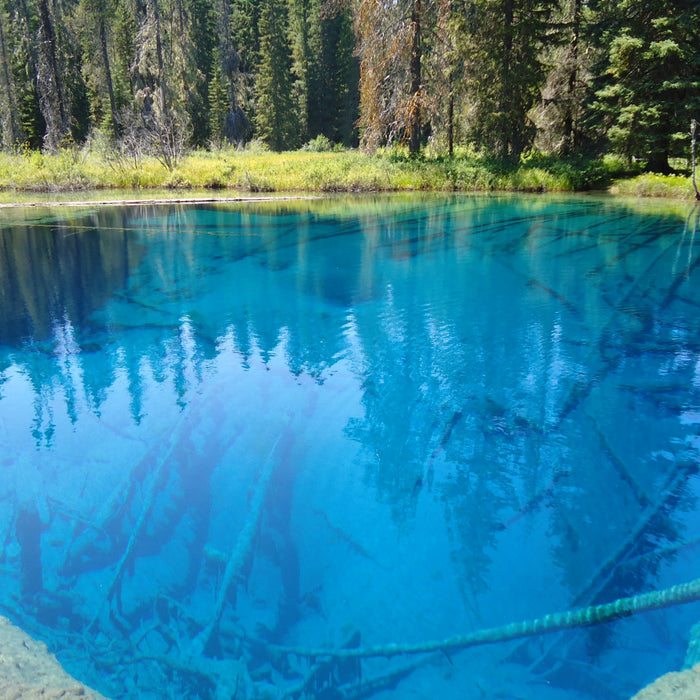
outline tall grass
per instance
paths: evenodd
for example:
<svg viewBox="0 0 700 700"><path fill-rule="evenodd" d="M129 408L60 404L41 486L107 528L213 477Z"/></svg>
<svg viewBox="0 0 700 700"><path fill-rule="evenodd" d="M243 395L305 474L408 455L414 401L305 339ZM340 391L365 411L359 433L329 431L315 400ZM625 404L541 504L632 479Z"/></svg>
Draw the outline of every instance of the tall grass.
<svg viewBox="0 0 700 700"><path fill-rule="evenodd" d="M515 163L499 162L465 150L452 157L427 154L419 158L411 157L401 148L384 151L372 156L353 150L329 150L318 148L285 153L270 153L258 147L245 150L196 151L186 155L174 169L169 170L153 158L130 160L116 157L103 149L68 149L52 155L33 152L12 154L0 153L0 192L62 192L103 189L231 189L244 192L343 192L428 191L541 191L566 192L607 189L620 164L608 160L562 159L539 155L528 156ZM689 196L684 178L666 179L662 189L657 176L639 176L632 184L617 182L615 186L620 192L632 194L627 187L638 188L639 194L666 193L670 196Z"/></svg>
<svg viewBox="0 0 700 700"><path fill-rule="evenodd" d="M616 180L610 188L611 193L616 194L640 197L662 197L690 199L695 197L691 178L683 175L664 175L649 173L645 173L632 178Z"/></svg>

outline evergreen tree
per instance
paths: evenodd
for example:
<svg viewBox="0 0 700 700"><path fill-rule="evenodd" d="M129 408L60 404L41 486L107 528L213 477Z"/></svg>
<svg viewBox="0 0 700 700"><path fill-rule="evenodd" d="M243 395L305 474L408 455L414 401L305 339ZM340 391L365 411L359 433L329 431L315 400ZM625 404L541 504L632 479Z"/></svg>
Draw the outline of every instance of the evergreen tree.
<svg viewBox="0 0 700 700"><path fill-rule="evenodd" d="M359 61L354 54L355 44L352 26L352 18L349 10L343 9L330 16L322 15L320 26L321 49L315 81L311 83L308 118L310 137L314 137L323 134L333 142L351 146L357 145L358 139L357 121L359 117Z"/></svg>
<svg viewBox="0 0 700 700"><path fill-rule="evenodd" d="M108 31L113 22L113 9L108 0L80 0L75 12L74 23L82 38L82 75L86 86L92 96L91 107L93 122L99 125L104 121L112 133L114 139L118 138L118 122L117 107L112 72L112 63L108 41Z"/></svg>
<svg viewBox="0 0 700 700"><path fill-rule="evenodd" d="M209 117L209 132L212 143L218 147L223 144L225 137L225 125L227 116L229 112L229 101L223 75L219 49L214 52L212 68L212 75L208 87Z"/></svg>
<svg viewBox="0 0 700 700"><path fill-rule="evenodd" d="M431 141L440 147L447 146L448 155L453 155L455 136L458 126L455 113L459 108L459 87L464 75L464 67L462 58L457 50L456 39L459 22L455 22L455 10L459 9L453 0L436 0L427 6L433 15L430 19L431 33L426 43L425 70L425 83L427 87L428 98L427 102L430 119Z"/></svg>
<svg viewBox="0 0 700 700"><path fill-rule="evenodd" d="M4 2L0 2L0 84L2 88L0 92L0 134L4 148L12 149L21 141L21 134L13 71L11 63L11 47L9 43L10 37L6 35L5 28L10 26L10 19L5 10Z"/></svg>
<svg viewBox="0 0 700 700"><path fill-rule="evenodd" d="M602 44L609 47L605 64L601 67L597 100L594 106L606 129L607 135L614 149L630 158L635 157L645 161L648 171L669 172L669 156L686 154L688 125L700 106L700 54L697 47L700 43L700 5L692 0L669 1L665 0L622 0L618 6L604 8L607 22L601 36Z"/></svg>
<svg viewBox="0 0 700 700"><path fill-rule="evenodd" d="M541 48L547 43L551 14L557 4L551 0L475 0L466 2L458 23L458 46L465 68L463 87L468 105L469 115L467 125L469 135L476 143L501 158L515 158L531 145L535 136L535 128L528 114L538 100L545 72L541 57Z"/></svg>
<svg viewBox="0 0 700 700"><path fill-rule="evenodd" d="M289 19L288 30L289 41L291 49L293 73L292 93L295 109L297 113L301 142L305 142L310 138L309 127L310 94L311 86L315 81L318 66L317 61L321 46L313 46L320 43L319 28L318 3L313 0L288 0L288 15Z"/></svg>
<svg viewBox="0 0 700 700"><path fill-rule="evenodd" d="M192 84L185 85L187 96L187 109L192 130L192 143L197 146L205 146L210 136L209 93L209 86L212 79L214 52L216 44L215 17L212 4L207 0L188 0L187 7L190 29L188 38L192 47L192 73L196 75L196 81ZM190 78L185 75L184 80L189 82Z"/></svg>
<svg viewBox="0 0 700 700"><path fill-rule="evenodd" d="M56 27L56 19L48 0L38 0L38 28L36 57L37 87L40 107L46 126L43 142L44 147L50 151L56 150L69 137L71 116L69 94L65 84L66 68L65 55L58 43Z"/></svg>
<svg viewBox="0 0 700 700"><path fill-rule="evenodd" d="M222 63L229 99L231 128L227 128L226 139L240 144L249 136L250 124L256 122L255 113L256 107L255 86L258 69L261 59L259 26L261 3L256 0L227 0L230 4L230 19L226 36L228 42L225 46L226 50L222 54Z"/></svg>
<svg viewBox="0 0 700 700"><path fill-rule="evenodd" d="M255 122L257 133L273 150L278 151L294 148L300 146L298 114L294 107L292 96L292 58L286 30L288 22L286 7L283 0L263 0L259 25L261 58L256 85L256 118Z"/></svg>
<svg viewBox="0 0 700 700"><path fill-rule="evenodd" d="M135 55L135 38L138 30L140 14L134 0L112 0L116 3L112 27L114 58L114 64L113 78L116 104L118 113L131 104L133 99L132 71Z"/></svg>
<svg viewBox="0 0 700 700"><path fill-rule="evenodd" d="M553 41L545 49L545 62L549 67L549 73L542 90L542 99L535 118L538 130L537 146L546 153L575 154L587 149L595 138L595 125L586 128L586 112L592 93L592 67L597 54L591 34L591 27L596 17L587 9L584 0L565 0L554 17Z"/></svg>
<svg viewBox="0 0 700 700"><path fill-rule="evenodd" d="M37 86L37 73L36 68L34 38L35 27L32 23L32 18L28 12L22 12L16 4L12 12L10 22L11 31L10 35L13 39L13 48L11 64L17 96L17 101L22 142L32 149L37 150L41 148L46 130L46 125L40 107Z"/></svg>
<svg viewBox="0 0 700 700"><path fill-rule="evenodd" d="M250 123L245 111L250 111L252 101L250 85L253 81L253 66L249 61L257 55L256 46L257 4L246 1L240 2L236 0L218 0L216 12L216 22L218 41L213 60L212 77L210 88L211 129L213 141L219 145L225 141L239 145L244 143L249 134ZM240 51L245 53L247 60L244 67Z"/></svg>

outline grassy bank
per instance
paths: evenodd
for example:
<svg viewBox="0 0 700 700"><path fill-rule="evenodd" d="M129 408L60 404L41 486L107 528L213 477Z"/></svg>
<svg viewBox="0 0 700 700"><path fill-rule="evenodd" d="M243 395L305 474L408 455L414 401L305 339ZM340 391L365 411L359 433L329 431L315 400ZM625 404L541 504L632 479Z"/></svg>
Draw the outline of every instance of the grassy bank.
<svg viewBox="0 0 700 700"><path fill-rule="evenodd" d="M320 153L302 151L283 153L226 150L217 152L196 152L186 155L174 169L168 169L154 158L128 159L77 149L68 149L56 154L0 154L0 192L61 192L104 189L233 189L245 192L380 192L412 190L453 191L539 191L566 192L613 189L622 194L691 198L692 188L689 177L631 176L613 159L591 160L531 156L515 164L499 162L464 152L451 158L439 157L410 158L401 150L369 156L357 151L326 152Z"/></svg>

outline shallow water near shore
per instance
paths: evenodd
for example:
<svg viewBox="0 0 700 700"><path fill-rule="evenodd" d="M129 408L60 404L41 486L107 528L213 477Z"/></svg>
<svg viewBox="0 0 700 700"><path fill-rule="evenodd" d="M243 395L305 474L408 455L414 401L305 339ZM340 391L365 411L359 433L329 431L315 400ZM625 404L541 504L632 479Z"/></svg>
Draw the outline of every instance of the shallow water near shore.
<svg viewBox="0 0 700 700"><path fill-rule="evenodd" d="M111 698L627 698L658 675L682 668L700 605L695 603L590 627L447 653L346 659L319 655L313 650L419 644L684 583L700 576L699 460L700 438L700 243L696 208L679 216L594 197L403 197L0 211L0 612L45 643L72 675Z"/></svg>

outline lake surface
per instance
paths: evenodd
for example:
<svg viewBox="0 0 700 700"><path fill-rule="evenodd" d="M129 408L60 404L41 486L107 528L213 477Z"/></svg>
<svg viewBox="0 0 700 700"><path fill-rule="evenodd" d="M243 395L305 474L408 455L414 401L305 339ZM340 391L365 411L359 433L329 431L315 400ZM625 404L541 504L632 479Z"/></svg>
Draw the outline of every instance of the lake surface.
<svg viewBox="0 0 700 700"><path fill-rule="evenodd" d="M696 209L676 217L596 198L398 197L282 203L0 211L0 612L48 644L68 671L112 698L627 698L658 675L683 667L700 604L692 603L588 627L446 652L395 654L393 644L413 646L674 586L700 577L699 451L700 447L700 244ZM359 655L334 657L319 653L340 649Z"/></svg>

